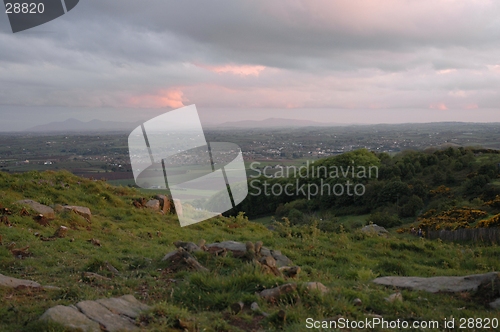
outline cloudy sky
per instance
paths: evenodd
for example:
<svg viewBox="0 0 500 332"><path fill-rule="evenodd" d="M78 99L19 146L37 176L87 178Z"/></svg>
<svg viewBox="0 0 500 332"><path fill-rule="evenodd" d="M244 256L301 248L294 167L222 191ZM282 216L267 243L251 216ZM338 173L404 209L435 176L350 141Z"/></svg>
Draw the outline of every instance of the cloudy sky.
<svg viewBox="0 0 500 332"><path fill-rule="evenodd" d="M325 0L250 1L82 0L77 7L62 17L36 28L13 34L6 14L0 12L0 131L24 129L38 124L75 118L86 121L93 119L124 121L146 120L169 110L195 103L204 122L210 123L279 117L338 123L377 123L455 121L500 122L500 1L490 0Z"/></svg>

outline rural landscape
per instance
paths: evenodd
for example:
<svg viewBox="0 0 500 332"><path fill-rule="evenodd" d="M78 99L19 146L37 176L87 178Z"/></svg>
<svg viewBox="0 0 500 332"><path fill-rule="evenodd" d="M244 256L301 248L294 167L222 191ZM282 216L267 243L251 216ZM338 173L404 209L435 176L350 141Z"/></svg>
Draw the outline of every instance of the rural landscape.
<svg viewBox="0 0 500 332"><path fill-rule="evenodd" d="M0 329L4 331L128 330L161 331L256 331L357 330L339 324L346 321L375 321L381 324L360 329L368 331L400 330L388 322L402 321L427 325L429 331L455 330L444 325L453 320L457 330L461 323L472 332L470 320L497 329L500 291L500 248L500 162L498 124L435 124L407 127L405 135L399 134L405 125L247 129L209 129L206 134L209 141L232 141L242 146L249 180L249 196L236 208L207 221L181 228L168 190L136 188L133 181L125 132L21 133L0 135L0 201L2 214L0 226L1 316ZM309 195L292 190L293 194L264 195L262 183L272 186L344 185L348 181L364 186L363 195ZM370 177L337 177L315 170L354 166L376 167L377 173ZM103 305L110 310L109 317L95 313L94 305ZM300 171L284 173L284 169Z"/></svg>

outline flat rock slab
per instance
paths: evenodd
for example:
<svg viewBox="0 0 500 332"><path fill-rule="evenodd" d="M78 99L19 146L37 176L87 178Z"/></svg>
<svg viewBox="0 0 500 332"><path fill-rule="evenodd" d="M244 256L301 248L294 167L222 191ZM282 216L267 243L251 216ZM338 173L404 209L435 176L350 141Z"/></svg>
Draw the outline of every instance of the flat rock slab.
<svg viewBox="0 0 500 332"><path fill-rule="evenodd" d="M85 218L89 221L91 220L92 215L91 210L87 207L77 206L73 206L67 205L62 207L64 211L65 210L68 211L72 211L81 216Z"/></svg>
<svg viewBox="0 0 500 332"><path fill-rule="evenodd" d="M27 200L22 200L15 202L18 204L24 205L29 207L35 211L39 214L41 214L48 219L53 219L55 218L55 214L53 209L52 208L32 200L26 199Z"/></svg>
<svg viewBox="0 0 500 332"><path fill-rule="evenodd" d="M38 288L42 287L41 285L33 281L14 278L10 277L0 274L0 286L5 287L12 288L16 288L20 287L21 288L25 287Z"/></svg>
<svg viewBox="0 0 500 332"><path fill-rule="evenodd" d="M40 318L41 321L51 321L56 322L64 326L69 329L73 329L78 331L91 332L101 332L100 326L97 322L90 319L75 308L68 306L58 305L47 310Z"/></svg>
<svg viewBox="0 0 500 332"><path fill-rule="evenodd" d="M132 295L125 295L118 298L101 299L94 301L83 301L76 304L76 306L63 306L59 305L49 309L40 317L40 320L46 320L58 323L69 329L95 332L101 332L102 329L109 332L120 331L136 331L140 329L134 323L134 319L138 317L140 313L149 309L150 307L140 302Z"/></svg>
<svg viewBox="0 0 500 332"><path fill-rule="evenodd" d="M498 272L491 272L491 273L471 275L467 276L443 276L426 278L418 277L392 277L392 276L377 278L373 280L374 283L386 286L390 286L400 288L405 288L415 290L421 290L433 293L442 292L455 292L476 291L480 286L500 277Z"/></svg>
<svg viewBox="0 0 500 332"><path fill-rule="evenodd" d="M288 257L284 255L278 250L271 250L263 246L260 252L262 256L272 256L276 261L276 267L289 266L294 264ZM227 250L238 252L246 252L246 244L241 242L231 241L222 241L224 242L219 242L206 245L207 248L215 247L218 248L223 248Z"/></svg>
<svg viewBox="0 0 500 332"><path fill-rule="evenodd" d="M130 295L124 295L123 297L117 298L102 299L95 301L97 302L105 307L112 312L116 314L123 315L134 319L138 317L140 313L144 311L149 310L149 306L138 301L134 296Z"/></svg>
<svg viewBox="0 0 500 332"><path fill-rule="evenodd" d="M117 331L133 331L139 329L132 322L132 321L124 317L119 315L112 312L102 305L95 301L83 301L76 304L76 307L86 316L95 321L99 323L105 327L106 331L112 332Z"/></svg>

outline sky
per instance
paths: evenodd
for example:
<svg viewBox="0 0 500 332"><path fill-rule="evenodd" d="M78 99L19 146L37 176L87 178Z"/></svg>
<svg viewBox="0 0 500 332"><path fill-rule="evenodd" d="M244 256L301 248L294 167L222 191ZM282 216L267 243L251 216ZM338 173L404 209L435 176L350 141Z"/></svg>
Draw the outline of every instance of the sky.
<svg viewBox="0 0 500 332"><path fill-rule="evenodd" d="M21 130L37 125L74 118L84 121L95 119L132 122L146 120L173 109L196 104L203 124L274 118L304 119L330 123L392 123L449 121L500 122L500 2L492 0L251 0L172 1L160 0L82 0L73 10L49 23L18 33L12 34L6 13L0 13L0 131Z"/></svg>

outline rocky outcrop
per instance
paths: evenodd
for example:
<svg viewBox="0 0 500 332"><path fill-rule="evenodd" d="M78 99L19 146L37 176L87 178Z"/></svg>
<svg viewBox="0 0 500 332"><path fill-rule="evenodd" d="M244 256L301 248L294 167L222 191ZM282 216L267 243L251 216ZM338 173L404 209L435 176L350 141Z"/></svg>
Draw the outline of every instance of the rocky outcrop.
<svg viewBox="0 0 500 332"><path fill-rule="evenodd" d="M491 272L491 273L471 275L467 276L442 276L426 278L418 277L400 277L390 276L377 278L373 280L373 282L380 285L417 290L427 291L432 293L443 292L457 292L476 291L483 285L489 284L493 281L498 280L500 277L498 272Z"/></svg>
<svg viewBox="0 0 500 332"><path fill-rule="evenodd" d="M389 232L383 227L379 226L376 224L370 224L368 225L367 225L362 228L361 229L362 232L370 234L375 234L381 236L386 236Z"/></svg>
<svg viewBox="0 0 500 332"><path fill-rule="evenodd" d="M259 251L260 256L271 256L275 259L277 268L278 267L290 266L294 264L288 257L284 255L278 250L271 250L265 247L263 247L259 240L254 247L254 252L256 247ZM247 251L247 246L245 243L233 241L226 241L222 242L219 242L206 245L209 251L223 250L223 249L234 252L232 253L237 255L236 256Z"/></svg>
<svg viewBox="0 0 500 332"><path fill-rule="evenodd" d="M91 221L92 216L91 211L88 207L66 205L66 206L61 207L66 211L71 211L83 217L89 221Z"/></svg>
<svg viewBox="0 0 500 332"><path fill-rule="evenodd" d="M25 206L27 206L33 210L38 214L40 214L44 217L48 219L54 219L55 215L54 211L51 207L44 205L32 200L26 199L25 200L21 200L16 202L18 204Z"/></svg>
<svg viewBox="0 0 500 332"><path fill-rule="evenodd" d="M94 301L83 301L76 304L76 306L66 306L58 305L47 310L40 318L40 320L52 321L60 324L69 329L73 329L92 332L97 332L101 331L100 325L106 331L110 332L119 331L136 331L140 329L133 322L141 313L149 309L148 306L140 302L131 295L125 295L118 298L101 299Z"/></svg>
<svg viewBox="0 0 500 332"><path fill-rule="evenodd" d="M88 332L101 332L100 326L97 322L92 320L80 312L76 307L68 306L58 305L47 310L40 318L41 321L47 321L56 322L71 330L81 331Z"/></svg>

